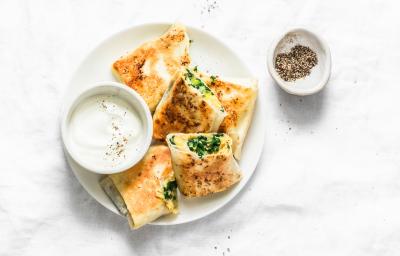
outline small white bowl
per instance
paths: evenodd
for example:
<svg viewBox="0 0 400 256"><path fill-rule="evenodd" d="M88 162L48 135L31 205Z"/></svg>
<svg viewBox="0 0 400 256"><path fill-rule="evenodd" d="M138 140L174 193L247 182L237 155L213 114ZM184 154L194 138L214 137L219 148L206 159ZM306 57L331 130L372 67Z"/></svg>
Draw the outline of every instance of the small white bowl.
<svg viewBox="0 0 400 256"><path fill-rule="evenodd" d="M71 104L65 107L63 113L61 121L61 133L63 142L66 150L71 157L80 165L90 171L102 174L109 174L121 172L128 169L140 161L150 146L152 138L153 126L151 113L145 101L137 92L125 85L114 82L100 82L93 85L88 89L82 92L73 100ZM82 158L78 153L74 151L70 144L68 133L68 125L72 115L77 106L86 99L96 95L111 95L120 97L128 103L138 114L141 120L143 126L143 130L140 134L140 143L138 143L138 147L134 155L130 155L118 165L110 167L106 167L86 162Z"/></svg>
<svg viewBox="0 0 400 256"><path fill-rule="evenodd" d="M301 28L297 28L289 31L274 41L271 46L267 58L267 64L270 75L283 90L291 94L302 96L314 94L322 90L329 79L331 71L331 56L329 48L325 41L312 32ZM309 47L317 54L318 64L312 68L310 75L294 81L286 81L281 78L274 67L277 54L285 52L289 52L291 48L298 44Z"/></svg>

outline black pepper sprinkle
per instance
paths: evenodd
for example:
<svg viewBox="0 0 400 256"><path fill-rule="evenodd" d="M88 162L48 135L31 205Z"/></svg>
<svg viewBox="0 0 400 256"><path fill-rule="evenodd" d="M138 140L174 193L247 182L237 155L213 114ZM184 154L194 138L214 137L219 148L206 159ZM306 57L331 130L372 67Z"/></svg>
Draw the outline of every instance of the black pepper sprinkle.
<svg viewBox="0 0 400 256"><path fill-rule="evenodd" d="M311 49L308 46L296 45L287 53L280 53L276 56L275 63L275 68L280 77L285 81L294 81L298 79L303 78L311 74L311 69L318 64L318 59L316 53Z"/></svg>
<svg viewBox="0 0 400 256"><path fill-rule="evenodd" d="M202 14L206 12L209 14L218 7L218 4L216 0L206 0L205 7L204 5L201 11L201 15Z"/></svg>
<svg viewBox="0 0 400 256"><path fill-rule="evenodd" d="M126 160L125 148L128 143L128 138L132 136L132 134L124 135L123 135L121 131L120 123L117 119L113 119L111 123L111 127L113 131L112 134L111 141L106 147L107 149L104 156L105 158L110 160L114 163L118 161L119 162L122 158ZM114 104L103 99L103 100L99 101L100 107L103 111L104 110L111 108L117 108L116 104ZM127 111L124 111L124 117L127 113Z"/></svg>

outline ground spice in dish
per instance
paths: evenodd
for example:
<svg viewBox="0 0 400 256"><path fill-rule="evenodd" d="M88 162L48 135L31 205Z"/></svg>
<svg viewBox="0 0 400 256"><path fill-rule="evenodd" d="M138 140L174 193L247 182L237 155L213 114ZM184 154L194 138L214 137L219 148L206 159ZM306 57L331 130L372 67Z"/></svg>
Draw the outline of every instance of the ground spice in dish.
<svg viewBox="0 0 400 256"><path fill-rule="evenodd" d="M280 53L276 56L275 63L275 69L281 78L286 81L294 81L298 79L303 78L311 74L311 69L318 64L318 59L316 53L312 49L307 46L300 45L296 45L287 53Z"/></svg>

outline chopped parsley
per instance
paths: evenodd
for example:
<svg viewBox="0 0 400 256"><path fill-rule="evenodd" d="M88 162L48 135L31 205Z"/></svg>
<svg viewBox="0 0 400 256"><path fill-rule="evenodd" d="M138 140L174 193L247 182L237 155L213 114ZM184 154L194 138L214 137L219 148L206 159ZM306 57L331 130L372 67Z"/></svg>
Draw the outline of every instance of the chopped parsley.
<svg viewBox="0 0 400 256"><path fill-rule="evenodd" d="M217 77L213 75L210 76L212 86L214 84L215 84Z"/></svg>
<svg viewBox="0 0 400 256"><path fill-rule="evenodd" d="M190 38L189 43L193 43L195 41L191 39Z"/></svg>
<svg viewBox="0 0 400 256"><path fill-rule="evenodd" d="M198 78L188 69L186 69L187 73L185 74L185 78L189 81L191 86L195 88L204 96L210 95L214 95L214 94L211 90L202 80Z"/></svg>
<svg viewBox="0 0 400 256"><path fill-rule="evenodd" d="M197 72L198 70L198 66L196 65L193 69L193 71Z"/></svg>
<svg viewBox="0 0 400 256"><path fill-rule="evenodd" d="M202 135L195 137L190 138L187 143L188 146L191 151L196 153L200 158L203 158L205 154L210 154L218 152L220 147L221 142L220 138L224 135L219 133L217 134L213 134L212 137L207 138L206 136Z"/></svg>
<svg viewBox="0 0 400 256"><path fill-rule="evenodd" d="M176 145L175 140L174 142L175 136L174 134L172 137L171 135L171 139L170 137L169 141L172 145Z"/></svg>
<svg viewBox="0 0 400 256"><path fill-rule="evenodd" d="M176 192L177 184L176 180L172 180L174 181L169 181L166 185L165 187L164 185L163 191L164 199L169 200L176 200Z"/></svg>

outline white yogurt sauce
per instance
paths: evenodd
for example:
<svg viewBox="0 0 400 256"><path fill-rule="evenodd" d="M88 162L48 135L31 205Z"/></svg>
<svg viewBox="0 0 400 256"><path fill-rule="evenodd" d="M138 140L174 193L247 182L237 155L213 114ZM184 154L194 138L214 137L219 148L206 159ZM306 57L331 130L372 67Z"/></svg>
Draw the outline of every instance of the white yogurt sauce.
<svg viewBox="0 0 400 256"><path fill-rule="evenodd" d="M143 128L142 122L137 112L123 99L116 96L108 95L96 95L86 99L78 105L72 114L69 122L68 133L70 145L71 149L88 165L93 166L116 167L126 159L135 154L140 146L141 138L140 133Z"/></svg>

